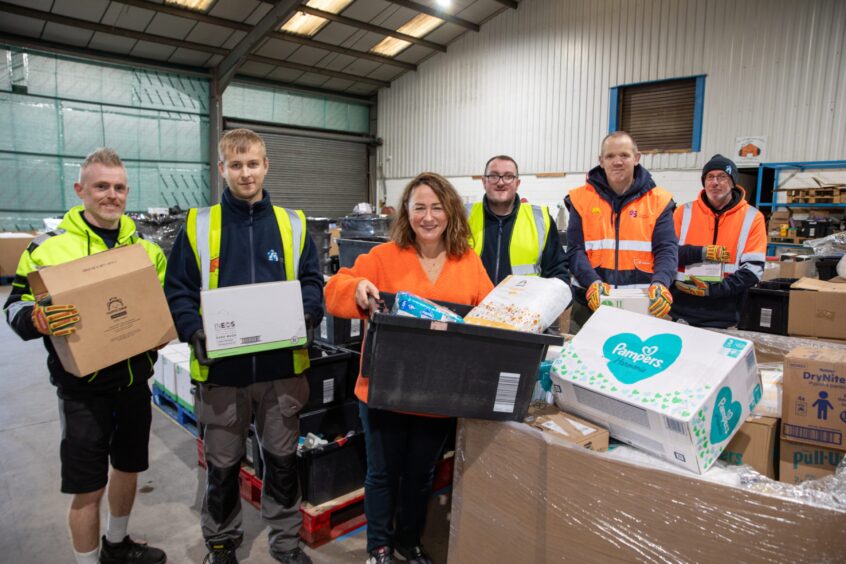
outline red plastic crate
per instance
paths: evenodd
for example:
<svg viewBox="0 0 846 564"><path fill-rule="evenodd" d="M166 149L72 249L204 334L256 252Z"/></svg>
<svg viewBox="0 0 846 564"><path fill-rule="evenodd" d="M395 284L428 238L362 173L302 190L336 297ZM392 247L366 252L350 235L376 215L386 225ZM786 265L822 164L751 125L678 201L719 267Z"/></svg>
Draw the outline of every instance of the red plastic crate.
<svg viewBox="0 0 846 564"><path fill-rule="evenodd" d="M454 462L454 457L452 456L439 460L435 469L435 473L433 478L432 491L437 492L451 485L453 480Z"/></svg>
<svg viewBox="0 0 846 564"><path fill-rule="evenodd" d="M204 444L202 439L198 438L196 441L197 445L198 457L198 465L203 468L206 468L204 453Z"/></svg>
<svg viewBox="0 0 846 564"><path fill-rule="evenodd" d="M258 509L260 509L262 484L261 480L254 475L249 469L242 467L239 474L240 488L240 493L242 498Z"/></svg>

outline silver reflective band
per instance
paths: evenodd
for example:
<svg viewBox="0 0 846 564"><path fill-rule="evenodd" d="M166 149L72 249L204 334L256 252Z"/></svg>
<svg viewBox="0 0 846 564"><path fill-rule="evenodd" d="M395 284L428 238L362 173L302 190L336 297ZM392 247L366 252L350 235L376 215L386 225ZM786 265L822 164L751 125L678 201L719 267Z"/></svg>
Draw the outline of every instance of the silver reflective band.
<svg viewBox="0 0 846 564"><path fill-rule="evenodd" d="M293 258L294 278L298 280L298 273L301 251L301 246L303 238L303 225L299 215L295 212L287 209L285 209L291 223L293 239Z"/></svg>
<svg viewBox="0 0 846 564"><path fill-rule="evenodd" d="M210 252L209 245L210 223L210 213L211 207L197 208L196 227L196 238L197 250L199 258L202 283L201 290L209 290L210 268Z"/></svg>
<svg viewBox="0 0 846 564"><path fill-rule="evenodd" d="M686 238L689 228L691 220L692 214L692 208L693 202L689 202L683 206L683 212L682 221L678 245L681 246L685 244Z"/></svg>
<svg viewBox="0 0 846 564"><path fill-rule="evenodd" d="M32 301L27 301L21 300L13 303L6 308L6 315L7 321L10 325L18 314L22 310L30 306L34 306L36 302Z"/></svg>
<svg viewBox="0 0 846 564"><path fill-rule="evenodd" d="M766 262L766 257L764 253L745 253L741 255L740 261L741 263L748 262Z"/></svg>
<svg viewBox="0 0 846 564"><path fill-rule="evenodd" d="M649 252L653 251L651 241L620 240L618 245L614 239L601 239L603 240L585 241L585 250L613 250L617 247L619 250Z"/></svg>
<svg viewBox="0 0 846 564"><path fill-rule="evenodd" d="M740 265L741 261L740 258L745 250L745 246L750 232L752 224L758 211L755 207L750 206L747 210L741 229L736 250L737 257L736 258L736 264Z"/></svg>
<svg viewBox="0 0 846 564"><path fill-rule="evenodd" d="M525 265L512 265L511 269L513 275L540 275L541 271L540 265L532 264Z"/></svg>
<svg viewBox="0 0 846 564"><path fill-rule="evenodd" d="M468 218L470 217L474 204L472 203L466 203L465 206L466 214Z"/></svg>
<svg viewBox="0 0 846 564"><path fill-rule="evenodd" d="M538 274L539 274L542 255L546 237L546 233L544 229L544 220L543 209L539 206L535 206L531 206L536 226L538 241L538 256L537 260L538 270Z"/></svg>

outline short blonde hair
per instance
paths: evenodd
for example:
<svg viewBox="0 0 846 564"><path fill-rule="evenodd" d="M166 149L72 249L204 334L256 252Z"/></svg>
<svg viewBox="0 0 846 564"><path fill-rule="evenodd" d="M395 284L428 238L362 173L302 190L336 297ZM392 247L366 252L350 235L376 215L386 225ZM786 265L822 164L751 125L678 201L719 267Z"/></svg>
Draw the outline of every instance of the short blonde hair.
<svg viewBox="0 0 846 564"><path fill-rule="evenodd" d="M86 169L95 164L100 164L107 167L116 167L125 168L124 164L115 150L105 147L97 149L86 156L80 167L79 174L79 182L82 183L83 175Z"/></svg>
<svg viewBox="0 0 846 564"><path fill-rule="evenodd" d="M262 157L266 157L266 146L264 140L252 130L244 128L231 130L226 132L221 138L218 145L219 157L220 162L225 162L225 156L227 152L240 153L244 153L250 150L253 145L257 145L261 148Z"/></svg>
<svg viewBox="0 0 846 564"><path fill-rule="evenodd" d="M637 145L633 137L627 131L619 130L614 132L610 133L603 138L601 145L600 156L604 155L604 152L607 141L611 139L622 138L626 138L631 142L633 150L635 154L639 152Z"/></svg>

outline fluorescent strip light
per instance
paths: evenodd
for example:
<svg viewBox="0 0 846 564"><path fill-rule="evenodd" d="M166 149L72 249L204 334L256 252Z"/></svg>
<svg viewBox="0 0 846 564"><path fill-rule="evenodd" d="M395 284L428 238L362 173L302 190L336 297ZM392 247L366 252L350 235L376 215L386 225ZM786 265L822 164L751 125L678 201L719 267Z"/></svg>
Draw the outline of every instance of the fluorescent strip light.
<svg viewBox="0 0 846 564"><path fill-rule="evenodd" d="M397 29L397 31L418 38L423 37L441 25L444 20L425 14L419 14ZM369 51L388 57L393 57L412 44L407 41L392 37L386 37Z"/></svg>
<svg viewBox="0 0 846 564"><path fill-rule="evenodd" d="M279 28L283 31L310 37L314 35L329 22L324 18L301 12L297 12ZM309 0L306 4L310 7L333 13L338 13L348 6L353 0Z"/></svg>
<svg viewBox="0 0 846 564"><path fill-rule="evenodd" d="M165 4L189 9L201 12L207 12L215 0L165 0Z"/></svg>

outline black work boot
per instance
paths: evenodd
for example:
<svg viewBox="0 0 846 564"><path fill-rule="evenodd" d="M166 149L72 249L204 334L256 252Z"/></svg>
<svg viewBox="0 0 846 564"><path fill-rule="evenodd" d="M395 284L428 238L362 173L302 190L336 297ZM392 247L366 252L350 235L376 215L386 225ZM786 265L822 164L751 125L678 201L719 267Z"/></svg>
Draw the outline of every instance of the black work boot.
<svg viewBox="0 0 846 564"><path fill-rule="evenodd" d="M99 559L101 564L165 564L167 560L166 554L161 550L157 548L149 546L145 543L140 543L133 541L128 535L119 543L112 543L107 540L105 536L102 537Z"/></svg>
<svg viewBox="0 0 846 564"><path fill-rule="evenodd" d="M209 551L202 564L238 564L238 560L236 554L236 544L231 541L227 541L215 542L207 541L206 545Z"/></svg>

